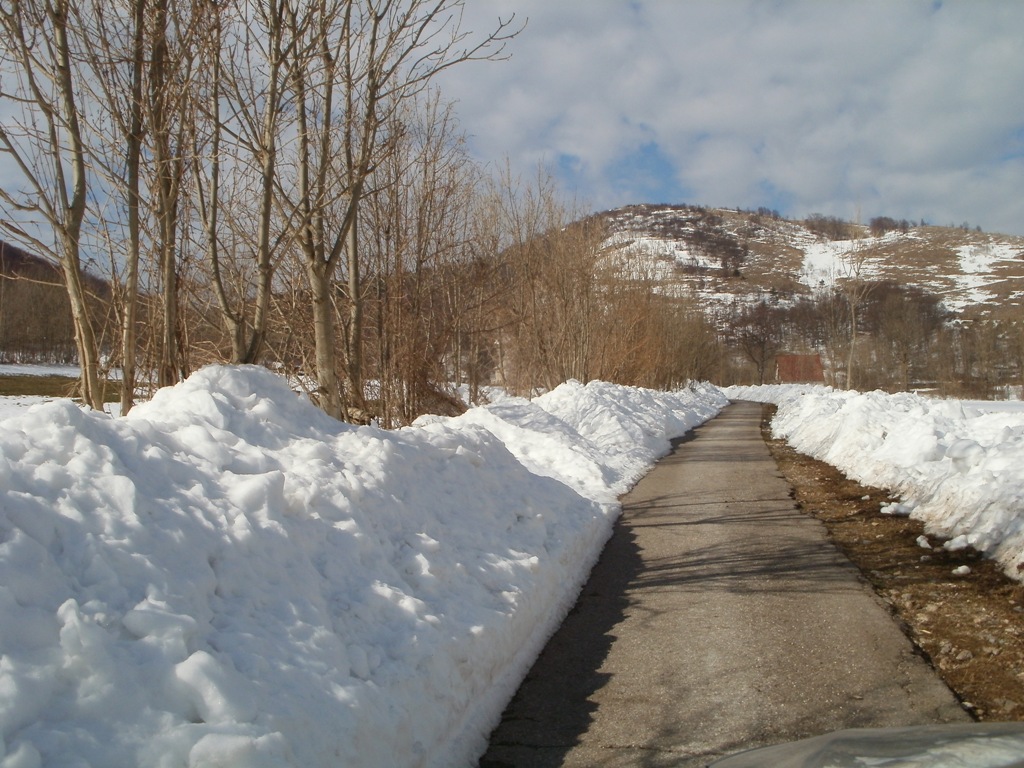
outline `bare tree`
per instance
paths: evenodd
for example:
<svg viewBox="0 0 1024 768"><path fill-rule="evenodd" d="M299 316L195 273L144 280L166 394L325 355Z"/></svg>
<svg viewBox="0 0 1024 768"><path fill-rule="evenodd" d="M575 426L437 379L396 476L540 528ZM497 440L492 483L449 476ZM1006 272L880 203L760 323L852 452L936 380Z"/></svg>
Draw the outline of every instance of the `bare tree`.
<svg viewBox="0 0 1024 768"><path fill-rule="evenodd" d="M109 253L119 316L124 412L131 408L138 369L155 369L160 386L173 383L189 369L189 335L209 346L214 337L185 321L178 295L189 285L193 318L204 318L214 306L228 336L233 362L256 361L267 343L275 276L285 254L298 254L309 287L281 294L309 302L318 391L325 409L337 416L359 416L363 403L366 286L358 216L366 201L400 179L380 172L410 129L404 112L438 73L461 62L501 58L505 43L519 31L499 18L491 33L473 38L461 29L463 0L269 0L263 4L239 0L91 0L76 5L64 0L1 0L6 76L0 90L23 118L3 124L0 149L15 159L28 185L23 194L4 191L9 231L61 264L74 315L85 399L98 406L98 346L81 281L83 249ZM421 259L417 302L444 303ZM303 335L278 328L273 343L277 349L292 348ZM425 230L429 216L449 215L455 197L431 193L449 212L432 211L417 224ZM432 355L442 362L453 344L447 338ZM148 358L137 365L142 342L151 344ZM82 232L87 223L96 239L86 246ZM140 312L151 322L140 340ZM447 182L423 176L422 184Z"/></svg>
<svg viewBox="0 0 1024 768"><path fill-rule="evenodd" d="M744 308L734 319L730 332L734 340L747 357L756 367L759 385L766 382L766 375L770 365L779 351L781 345L782 333L779 314L775 308L763 300L752 306Z"/></svg>
<svg viewBox="0 0 1024 768"><path fill-rule="evenodd" d="M502 383L513 392L527 394L556 386L567 379L599 379L630 385L673 387L686 383L691 376L716 372L723 361L717 334L689 305L670 293L656 264L624 247L609 245L602 217L581 217L561 201L551 178L542 172L529 185L507 173L492 185L484 221L494 224L496 234L480 239L491 242L501 267L491 278L500 282L499 310L490 312Z"/></svg>
<svg viewBox="0 0 1024 768"><path fill-rule="evenodd" d="M393 151L379 166L370 181L380 191L367 198L362 220L364 255L368 257L366 279L374 286L369 308L368 348L377 352L365 361L377 382L375 411L388 423L407 423L424 411L438 412L458 409L448 383L459 376L450 356L458 346L461 289L469 271L469 225L478 172L470 161L451 108L436 91L410 103L400 116L403 127Z"/></svg>
<svg viewBox="0 0 1024 768"><path fill-rule="evenodd" d="M8 0L0 4L0 32L3 36L4 63L12 73L0 86L0 99L22 115L0 126L0 151L11 159L20 172L26 188L19 194L0 187L0 196L8 217L1 225L19 241L54 258L60 264L71 307L81 374L81 392L84 403L102 409L103 397L99 374L100 356L83 280L82 239L88 199L87 152L81 121L82 107L76 82L71 30L75 27L74 4L66 0ZM38 229L47 228L53 238Z"/></svg>
<svg viewBox="0 0 1024 768"><path fill-rule="evenodd" d="M597 288L596 266L600 256L597 233L583 226L570 226L577 218L560 200L551 177L541 170L532 184L525 184L506 170L501 179L493 183L489 213L500 233L498 243L504 268L502 279L506 281L504 308L505 321L501 344L504 383L516 392L529 393L538 388L551 388L569 378L588 380L590 371L593 295Z"/></svg>
<svg viewBox="0 0 1024 768"><path fill-rule="evenodd" d="M80 38L83 99L89 100L90 158L105 197L96 200L98 236L110 252L117 300L121 315L122 410L130 409L137 383L139 297L148 276L149 296L159 296L159 303L147 306L147 318L155 327L156 360L145 367L156 372L159 386L172 384L188 372L187 333L180 315L179 285L183 278L192 226L190 221L194 184L190 175L195 144L199 78L214 69L203 64L215 60L217 40L209 33L223 11L208 0L173 2L169 0L94 0L82 4Z"/></svg>
<svg viewBox="0 0 1024 768"><path fill-rule="evenodd" d="M874 284L866 279L867 251L863 247L859 239L842 257L843 273L839 282L839 287L847 302L849 327L849 341L846 371L846 389L855 389L855 366L857 342L861 307L873 290Z"/></svg>
<svg viewBox="0 0 1024 768"><path fill-rule="evenodd" d="M287 245L289 221L294 212L283 210L277 197L279 154L289 108L285 87L286 63L295 51L287 22L288 0L270 0L258 4L208 5L210 42L215 51L204 74L202 112L205 126L198 133L193 157L197 180L195 195L205 237L205 248L217 310L230 338L230 361L237 363L257 363L265 344L274 273L282 248Z"/></svg>
<svg viewBox="0 0 1024 768"><path fill-rule="evenodd" d="M358 244L358 215L371 174L392 149L398 137L388 131L397 124L392 118L401 105L423 90L439 72L469 60L500 58L505 42L516 34L509 21L499 21L494 31L472 44L460 25L462 2L458 0L320 0L288 11L290 35L299 42L289 62L288 84L296 107L298 142L294 160L297 183L288 190L288 206L300 212L296 238L306 267L314 313L317 370L324 409L336 416L345 416L338 378L333 285L340 266L344 263L348 312L344 335L347 400L359 408L362 404L362 356L364 290Z"/></svg>
<svg viewBox="0 0 1024 768"><path fill-rule="evenodd" d="M204 0L182 3L165 0L148 0L147 75L144 103L145 134L150 156L147 165L152 174L149 185L154 227L154 248L158 262L161 303L161 331L157 377L160 386L172 385L189 372L181 353L184 345L179 324L179 238L185 222L183 209L187 202L187 176L192 166L190 160L194 144L195 116L197 107L196 78L202 67L201 49L208 40L206 7Z"/></svg>
<svg viewBox="0 0 1024 768"><path fill-rule="evenodd" d="M1024 397L1024 312L1018 311L1015 318L1011 320L1009 328L1010 350L1010 358L1017 371L1018 379L1017 384L1020 388L1021 393L1021 397Z"/></svg>
<svg viewBox="0 0 1024 768"><path fill-rule="evenodd" d="M918 288L886 282L876 284L863 313L865 323L874 336L880 371L876 372L876 384L897 391L905 391L923 378L935 378L932 354L936 339L946 319L939 298Z"/></svg>
<svg viewBox="0 0 1024 768"><path fill-rule="evenodd" d="M144 114L143 92L145 88L147 0L127 0L118 3L92 2L81 17L80 37L83 50L80 65L87 76L81 78L84 95L94 105L89 121L92 134L89 149L92 166L101 177L109 199L104 207L98 235L110 255L114 305L119 313L121 369L121 413L126 414L133 405L138 382L137 370L140 276L147 205L144 200L143 180Z"/></svg>

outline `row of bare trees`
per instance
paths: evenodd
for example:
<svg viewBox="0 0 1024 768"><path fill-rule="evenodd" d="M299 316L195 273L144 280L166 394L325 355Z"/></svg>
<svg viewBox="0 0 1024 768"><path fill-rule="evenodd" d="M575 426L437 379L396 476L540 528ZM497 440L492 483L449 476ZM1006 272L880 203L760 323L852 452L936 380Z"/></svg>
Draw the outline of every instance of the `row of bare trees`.
<svg viewBox="0 0 1024 768"><path fill-rule="evenodd" d="M696 377L726 381L729 355L706 317L662 283L654 263L608 247L602 223L563 203L549 178L518 180L506 171L493 176L471 161L452 108L431 85L438 73L471 60L499 58L517 27L498 18L492 31L473 37L460 28L462 0L0 0L0 156L6 173L0 191L4 234L59 266L87 404L102 405L107 367L121 369L121 411L129 410L141 386L169 386L206 361L272 364L293 372L328 413L341 418L403 425L422 413L458 409L451 383L467 385L473 398L490 382L524 394L574 377L669 388ZM1014 355L1013 327L949 326L929 297L865 280L855 247L847 271L812 297L782 310L767 301L736 314L730 336L766 381L773 356L782 349L822 349L837 385L905 388L931 380L982 382ZM724 267L736 271L744 253L739 249ZM88 271L105 276L101 292ZM838 223L818 216L823 231ZM958 350L939 361L939 348Z"/></svg>
<svg viewBox="0 0 1024 768"><path fill-rule="evenodd" d="M122 409L130 409L137 384L140 310L150 330L156 385L172 384L187 373L191 349L182 285L202 286L230 343L230 361L263 361L274 294L295 275L278 280L279 271L300 272L313 330L315 375L322 404L332 415L345 416L346 404L360 408L364 390L362 348L365 304L370 293L363 278L359 215L405 181L417 159L406 134L440 115L424 113L423 98L437 73L468 60L498 58L516 29L500 18L491 32L474 38L460 28L462 0L4 0L0 5L0 94L4 112L0 132L0 153L20 178L0 189L7 235L59 263L70 302L85 403L101 405L101 353L113 350L124 375ZM112 344L109 327L91 311L83 278L87 266L103 263L114 287L118 343Z"/></svg>
<svg viewBox="0 0 1024 768"><path fill-rule="evenodd" d="M782 352L817 352L822 355L828 384L845 388L852 378L860 390L908 391L914 389L932 389L951 396L990 397L1007 396L1006 386L1024 387L1024 317L993 319L953 319L938 297L915 287L889 282L864 281L858 286L842 283L821 286L814 294L788 303L769 296L749 306L738 308L729 321L729 342L748 364L750 372L730 371L739 381L761 383L773 381L775 357Z"/></svg>
<svg viewBox="0 0 1024 768"><path fill-rule="evenodd" d="M121 406L127 412L141 386L167 386L207 361L274 364L293 372L326 411L337 417L402 425L424 412L458 409L451 383L467 385L473 397L492 382L524 394L575 377L664 387L711 375L721 358L717 336L700 315L669 295L644 263L603 248L603 227L564 203L546 175L523 181L505 171L492 177L470 159L454 113L430 82L444 69L472 60L498 58L517 28L500 18L491 32L472 38L460 28L461 0L1 0L0 151L21 179L0 189L6 235L60 265L71 310L85 403L101 406L105 366L122 369ZM103 302L91 295L87 269L104 275L112 288Z"/></svg>
<svg viewBox="0 0 1024 768"><path fill-rule="evenodd" d="M542 178L527 188L507 183L492 192L492 214L486 218L513 237L499 247L506 256L502 308L506 331L500 336L500 379L515 392L526 392L532 387L552 387L568 379L598 379L668 389L694 378L708 378L717 373L721 359L719 338L707 318L688 302L679 299L657 274L657 264L624 248L605 247L607 233L600 217L588 217L558 204L554 188Z"/></svg>

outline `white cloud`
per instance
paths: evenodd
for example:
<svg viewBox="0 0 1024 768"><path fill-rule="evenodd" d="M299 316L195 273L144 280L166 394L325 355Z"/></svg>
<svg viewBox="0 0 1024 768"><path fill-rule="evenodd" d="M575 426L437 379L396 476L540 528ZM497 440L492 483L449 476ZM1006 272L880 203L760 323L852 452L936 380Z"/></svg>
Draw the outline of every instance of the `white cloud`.
<svg viewBox="0 0 1024 768"><path fill-rule="evenodd" d="M1011 203L1024 190L1024 115L1019 106L1024 86L1024 56L1020 53L1019 30L1024 28L1024 4L1009 1L883 2L644 0L628 3L611 0L499 0L467 6L466 27L483 32L499 16L530 17L526 30L510 46L512 61L454 68L441 83L446 93L460 102L459 113L481 160L509 159L527 174L540 159L577 158L578 194L597 208L640 201L626 196L654 186L639 177L634 185L623 173L623 162L653 143L666 163L663 189L686 190L687 202L746 206L771 205L796 216L818 211L852 218L857 213L980 224L987 229L1024 233L1024 219Z"/></svg>

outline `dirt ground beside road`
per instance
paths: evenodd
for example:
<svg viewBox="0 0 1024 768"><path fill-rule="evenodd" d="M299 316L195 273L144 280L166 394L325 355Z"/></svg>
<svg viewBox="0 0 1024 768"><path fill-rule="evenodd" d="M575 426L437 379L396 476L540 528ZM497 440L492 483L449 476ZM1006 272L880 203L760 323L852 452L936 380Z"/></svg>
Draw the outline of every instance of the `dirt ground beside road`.
<svg viewBox="0 0 1024 768"><path fill-rule="evenodd" d="M942 549L942 539L928 535L929 550L917 542L925 534L923 524L910 518L881 514L880 507L893 499L885 490L862 486L829 465L796 452L784 441L772 439L769 424L774 408L766 405L763 426L765 439L781 471L795 490L795 499L801 509L824 522L834 543L846 554L889 607L909 637L978 721L1024 720L1024 586L1008 578L994 564L970 549L952 552ZM971 572L958 576L953 570L966 565Z"/></svg>

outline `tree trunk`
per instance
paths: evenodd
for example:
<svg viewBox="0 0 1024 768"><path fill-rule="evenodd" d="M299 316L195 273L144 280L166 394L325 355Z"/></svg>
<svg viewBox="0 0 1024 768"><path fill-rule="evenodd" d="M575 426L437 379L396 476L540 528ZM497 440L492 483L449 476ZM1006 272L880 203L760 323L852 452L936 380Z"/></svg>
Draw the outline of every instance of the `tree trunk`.
<svg viewBox="0 0 1024 768"><path fill-rule="evenodd" d="M358 208L353 202L353 210L346 238L346 250L348 271L349 321L347 329L346 347L347 355L348 399L360 410L365 407L362 376L363 355L362 351L363 335L363 303L358 246L357 213Z"/></svg>
<svg viewBox="0 0 1024 768"><path fill-rule="evenodd" d="M847 365L847 372L846 389L854 390L854 375L855 357L857 334L857 303L851 294L849 295L850 323L850 338Z"/></svg>
<svg viewBox="0 0 1024 768"><path fill-rule="evenodd" d="M146 0L136 0L133 5L133 37L130 121L126 144L127 196L128 211L129 251L127 257L121 335L122 375L121 398L121 414L126 415L134 405L136 382L137 315L139 272L141 253L141 163L143 132L142 108L143 100L143 72L145 61L145 37L144 28L147 5Z"/></svg>
<svg viewBox="0 0 1024 768"><path fill-rule="evenodd" d="M339 381L336 368L336 339L334 321L334 306L330 296L332 277L327 266L309 262L306 267L312 295L312 301L317 377L319 384L317 395L322 409L330 416L341 419L343 415Z"/></svg>
<svg viewBox="0 0 1024 768"><path fill-rule="evenodd" d="M76 344L81 372L80 378L81 394L84 403L97 410L103 410L103 395L99 375L99 355L92 325L89 316L87 300L78 265L77 243L68 238L65 247L69 255L61 262L74 325Z"/></svg>
<svg viewBox="0 0 1024 768"><path fill-rule="evenodd" d="M84 141L82 137L72 75L70 49L67 31L69 5L64 0L48 7L54 27L54 41L56 48L57 79L71 160L72 172L72 196L63 213L65 220L62 228L63 251L61 262L73 318L81 372L82 401L95 409L102 410L103 396L99 379L99 354L89 314L86 294L82 280L80 261L80 234L85 217L87 198L87 183ZM59 165L59 145L56 139L51 149Z"/></svg>

